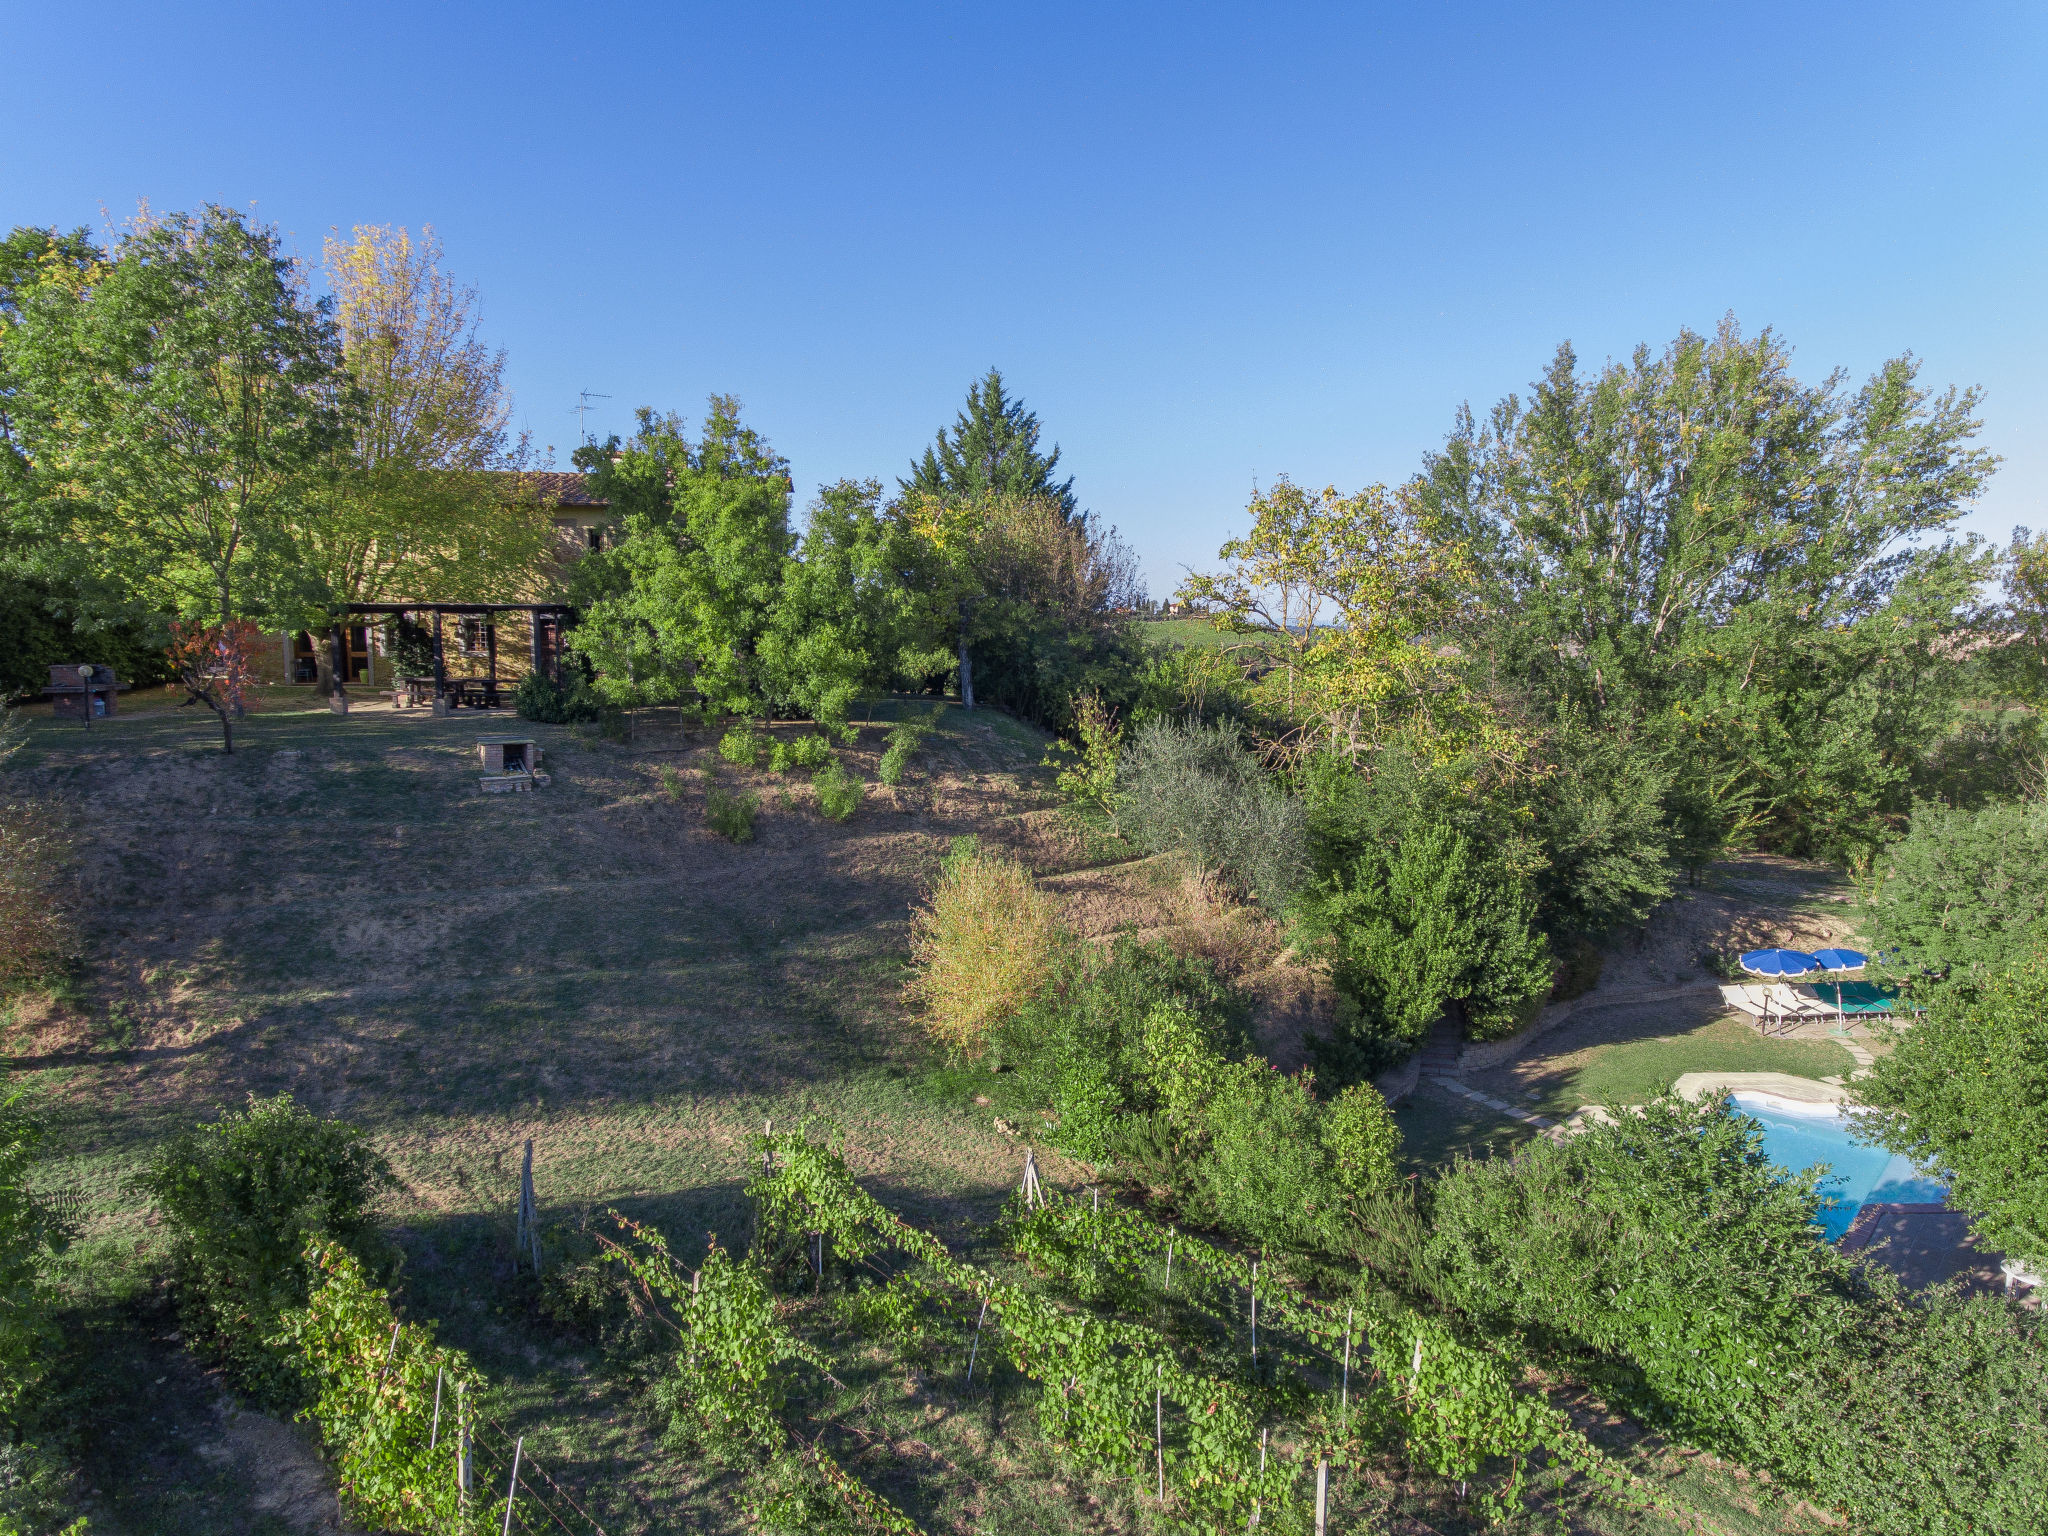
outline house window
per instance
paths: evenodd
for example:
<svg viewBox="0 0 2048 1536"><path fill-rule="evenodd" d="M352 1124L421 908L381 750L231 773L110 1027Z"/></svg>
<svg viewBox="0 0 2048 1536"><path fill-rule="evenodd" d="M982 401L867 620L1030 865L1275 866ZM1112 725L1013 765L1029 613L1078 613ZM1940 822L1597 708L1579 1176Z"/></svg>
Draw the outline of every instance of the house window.
<svg viewBox="0 0 2048 1536"><path fill-rule="evenodd" d="M479 656L486 652L486 623L480 616L465 615L458 619L457 633L459 654L466 656Z"/></svg>
<svg viewBox="0 0 2048 1536"><path fill-rule="evenodd" d="M584 531L586 546L589 552L596 553L602 550L604 543L604 530L600 525L587 525Z"/></svg>

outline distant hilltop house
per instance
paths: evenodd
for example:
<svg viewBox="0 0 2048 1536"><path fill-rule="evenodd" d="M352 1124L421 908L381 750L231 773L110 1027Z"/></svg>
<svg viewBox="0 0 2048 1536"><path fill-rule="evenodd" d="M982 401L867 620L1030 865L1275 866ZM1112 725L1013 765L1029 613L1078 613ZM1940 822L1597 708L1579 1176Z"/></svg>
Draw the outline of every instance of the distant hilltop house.
<svg viewBox="0 0 2048 1536"><path fill-rule="evenodd" d="M269 635L254 668L259 681L276 685L318 685L331 673L351 687L391 687L407 669L386 640L386 630L392 620L403 620L417 642L431 649L437 633L445 672L454 677L482 676L511 682L531 671L538 655L543 670L555 676L568 609L559 602L480 604L454 600L448 594L423 591L382 602L352 605L351 621L339 627L339 635L300 630ZM550 510L558 534L557 559L564 566L603 547L611 522L609 501L589 490L588 477L580 472L500 472L507 500L532 495Z"/></svg>

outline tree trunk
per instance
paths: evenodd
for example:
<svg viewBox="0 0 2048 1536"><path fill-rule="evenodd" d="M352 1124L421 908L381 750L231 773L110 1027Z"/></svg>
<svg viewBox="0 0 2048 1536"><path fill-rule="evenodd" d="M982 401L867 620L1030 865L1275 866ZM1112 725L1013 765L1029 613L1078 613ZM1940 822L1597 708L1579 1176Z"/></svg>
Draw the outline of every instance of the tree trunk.
<svg viewBox="0 0 2048 1536"><path fill-rule="evenodd" d="M348 651L345 625L340 622L330 625L329 640L331 694L346 698L347 659Z"/></svg>
<svg viewBox="0 0 2048 1536"><path fill-rule="evenodd" d="M963 625L960 635L958 647L960 696L965 709L971 710L975 707L972 677L972 665L967 633Z"/></svg>

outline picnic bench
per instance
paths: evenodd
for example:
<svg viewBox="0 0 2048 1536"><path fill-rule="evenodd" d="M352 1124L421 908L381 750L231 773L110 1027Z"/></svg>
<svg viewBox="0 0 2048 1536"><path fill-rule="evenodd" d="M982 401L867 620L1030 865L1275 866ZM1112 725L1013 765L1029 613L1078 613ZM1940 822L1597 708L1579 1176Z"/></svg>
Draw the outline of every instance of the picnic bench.
<svg viewBox="0 0 2048 1536"><path fill-rule="evenodd" d="M511 687L507 681L491 678L448 678L441 684L441 695L449 708L501 708ZM435 683L432 677L402 677L396 680L392 693L394 707L432 706L435 696Z"/></svg>

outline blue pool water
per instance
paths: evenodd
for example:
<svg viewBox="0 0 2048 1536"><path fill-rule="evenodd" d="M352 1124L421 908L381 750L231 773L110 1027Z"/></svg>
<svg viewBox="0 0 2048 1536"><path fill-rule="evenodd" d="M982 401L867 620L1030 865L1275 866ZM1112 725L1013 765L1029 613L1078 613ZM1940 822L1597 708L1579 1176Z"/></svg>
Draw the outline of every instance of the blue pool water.
<svg viewBox="0 0 2048 1536"><path fill-rule="evenodd" d="M1825 1239L1833 1243L1845 1234L1864 1203L1932 1203L1941 1201L1946 1193L1944 1184L1918 1172L1908 1158L1852 1140L1845 1117L1838 1106L1808 1105L1743 1093L1732 1095L1732 1109L1758 1121L1763 1129L1763 1149L1774 1163L1796 1172L1818 1164L1829 1164L1834 1179L1821 1188L1834 1202L1820 1211Z"/></svg>

